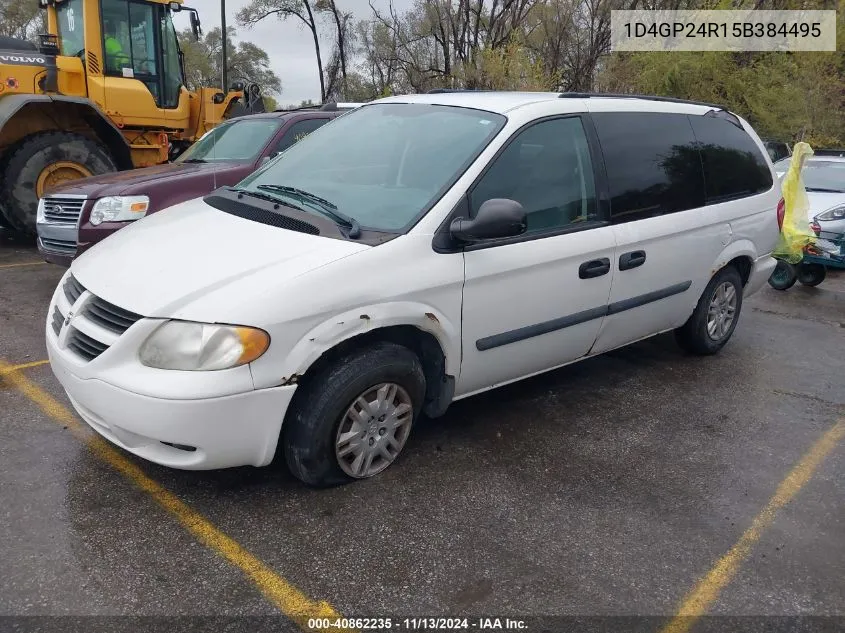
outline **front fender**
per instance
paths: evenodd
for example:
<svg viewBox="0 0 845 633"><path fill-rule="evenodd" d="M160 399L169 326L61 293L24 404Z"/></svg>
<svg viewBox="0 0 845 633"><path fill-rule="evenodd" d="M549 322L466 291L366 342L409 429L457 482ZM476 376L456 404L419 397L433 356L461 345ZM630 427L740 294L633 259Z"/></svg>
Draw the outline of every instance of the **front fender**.
<svg viewBox="0 0 845 633"><path fill-rule="evenodd" d="M460 366L460 333L459 324L453 323L441 311L422 303L406 301L361 306L337 315L324 321L312 329L296 343L287 356L281 371L282 384L294 383L324 353L349 339L378 329L396 326L413 326L434 336L440 345L445 357L445 370L448 375L456 376Z"/></svg>

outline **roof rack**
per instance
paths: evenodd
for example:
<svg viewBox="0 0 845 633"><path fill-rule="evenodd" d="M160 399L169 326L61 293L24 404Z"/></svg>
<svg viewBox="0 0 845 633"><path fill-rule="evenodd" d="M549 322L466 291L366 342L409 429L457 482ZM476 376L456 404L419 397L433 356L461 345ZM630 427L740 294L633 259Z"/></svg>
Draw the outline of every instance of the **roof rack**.
<svg viewBox="0 0 845 633"><path fill-rule="evenodd" d="M704 106L725 111L725 107L717 104L671 97L658 96L652 95L605 93L575 92L565 92L559 94L559 98L620 98L637 99L662 102L679 103Z"/></svg>
<svg viewBox="0 0 845 633"><path fill-rule="evenodd" d="M359 107L364 104L359 103L355 103L349 102L350 103L340 102L328 102L324 104L318 108L323 111L332 111L352 109Z"/></svg>
<svg viewBox="0 0 845 633"><path fill-rule="evenodd" d="M454 93L477 92L493 92L495 91L484 89L459 89L439 88L429 90L426 94L433 94Z"/></svg>

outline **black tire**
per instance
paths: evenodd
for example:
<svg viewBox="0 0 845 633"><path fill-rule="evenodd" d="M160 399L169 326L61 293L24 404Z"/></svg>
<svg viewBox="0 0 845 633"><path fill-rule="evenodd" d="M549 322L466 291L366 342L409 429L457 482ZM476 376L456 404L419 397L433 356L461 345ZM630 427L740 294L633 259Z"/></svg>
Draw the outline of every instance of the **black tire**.
<svg viewBox="0 0 845 633"><path fill-rule="evenodd" d="M699 355L711 355L717 353L728 341L734 332L740 316L743 296L743 284L739 273L732 265L722 269L711 279L699 300L693 313L685 324L675 331L676 339L681 347L688 352ZM726 331L717 337L712 337L708 330L708 314L715 296L719 288L726 283L732 285L735 295L735 308L732 321Z"/></svg>
<svg viewBox="0 0 845 633"><path fill-rule="evenodd" d="M803 285L811 287L817 286L825 280L826 276L826 267L820 264L810 263L812 264L802 264L797 267L797 280Z"/></svg>
<svg viewBox="0 0 845 633"><path fill-rule="evenodd" d="M768 280L769 285L773 288L780 291L784 291L790 288L796 283L797 275L796 267L786 262L778 260L776 267Z"/></svg>
<svg viewBox="0 0 845 633"><path fill-rule="evenodd" d="M413 411L412 426L423 407L426 385L424 372L418 357L408 348L389 342L378 342L369 347L354 351L325 367L300 385L285 419L277 453L283 452L290 472L306 484L316 487L324 487L347 483L355 479L344 472L338 462L335 450L337 430L348 408L357 397L372 387L384 382L392 382L402 386L410 397Z"/></svg>
<svg viewBox="0 0 845 633"><path fill-rule="evenodd" d="M12 228L24 234L35 235L38 198L36 186L40 174L49 165L62 161L69 161L85 167L93 176L116 171L117 167L108 150L101 144L80 134L50 131L32 135L24 139L10 149L2 166L2 181L3 210L5 218Z"/></svg>

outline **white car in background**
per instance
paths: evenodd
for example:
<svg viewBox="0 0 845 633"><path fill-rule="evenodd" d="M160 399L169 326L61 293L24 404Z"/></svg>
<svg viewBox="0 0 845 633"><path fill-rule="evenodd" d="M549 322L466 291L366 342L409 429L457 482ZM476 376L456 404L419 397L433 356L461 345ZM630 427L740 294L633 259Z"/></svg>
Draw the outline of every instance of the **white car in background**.
<svg viewBox="0 0 845 633"><path fill-rule="evenodd" d="M810 206L807 219L821 232L839 234L845 233L845 157L837 156L812 156L805 160L802 175ZM791 157L782 159L774 165L777 176L781 179L789 169Z"/></svg>

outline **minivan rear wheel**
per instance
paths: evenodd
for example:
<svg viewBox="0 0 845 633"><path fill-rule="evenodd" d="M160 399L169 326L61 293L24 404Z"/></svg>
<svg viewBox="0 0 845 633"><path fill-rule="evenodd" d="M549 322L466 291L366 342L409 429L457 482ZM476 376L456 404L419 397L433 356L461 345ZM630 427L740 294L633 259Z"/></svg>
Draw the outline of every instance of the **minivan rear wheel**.
<svg viewBox="0 0 845 633"><path fill-rule="evenodd" d="M685 324L675 331L676 339L681 347L688 352L700 355L709 355L717 353L728 341L736 328L742 305L743 284L739 273L734 267L730 266L719 271L711 280L702 294L693 313Z"/></svg>
<svg viewBox="0 0 845 633"><path fill-rule="evenodd" d="M404 346L388 342L379 342L369 347L354 351L320 370L300 385L283 426L280 445L290 472L304 483L317 487L325 487L374 476L388 468L396 459L404 447L423 404L426 386L423 368L416 354Z"/></svg>

